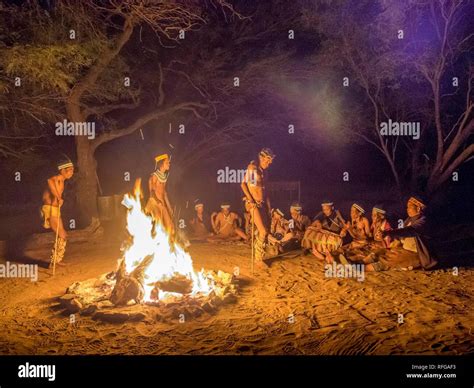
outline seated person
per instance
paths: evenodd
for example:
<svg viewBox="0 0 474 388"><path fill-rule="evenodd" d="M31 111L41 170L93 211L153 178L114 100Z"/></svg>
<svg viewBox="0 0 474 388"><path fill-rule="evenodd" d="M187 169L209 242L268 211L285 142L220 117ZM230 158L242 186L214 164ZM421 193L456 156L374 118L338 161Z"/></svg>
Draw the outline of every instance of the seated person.
<svg viewBox="0 0 474 388"><path fill-rule="evenodd" d="M382 232L392 229L385 217L386 212L380 207L374 207L372 211L372 224L368 229L368 220L363 215L365 210L355 203L351 209L351 214L352 224L346 224L346 227L353 239L351 243L344 246L336 252L334 252L333 258L337 257L342 264L348 264L350 262L365 264L371 263L378 260L378 256L386 254L386 249L390 247L391 238L387 237L382 237Z"/></svg>
<svg viewBox="0 0 474 388"><path fill-rule="evenodd" d="M316 215L311 225L307 228L302 241L302 247L310 251L318 258L324 260L330 251L340 248L342 245L342 238L346 236L347 232L344 219L339 211L335 209L333 202L325 201L321 205L322 211Z"/></svg>
<svg viewBox="0 0 474 388"><path fill-rule="evenodd" d="M386 211L379 206L374 206L372 210L372 223L370 228L371 234L375 244L381 247L386 248L390 248L391 238L388 236L382 237L382 232L388 231L392 229L386 217Z"/></svg>
<svg viewBox="0 0 474 388"><path fill-rule="evenodd" d="M349 249L361 248L368 244L371 235L369 223L368 219L364 216L365 210L361 206L356 203L354 203L351 208L351 223L347 222L345 227L351 236L353 240L349 245Z"/></svg>
<svg viewBox="0 0 474 388"><path fill-rule="evenodd" d="M228 241L237 241L241 239L247 241L248 237L239 226L241 225L241 218L235 213L230 211L230 204L224 202L221 206L221 212L214 212L211 216L211 221L213 230L215 235L207 239L211 242L227 240Z"/></svg>
<svg viewBox="0 0 474 388"><path fill-rule="evenodd" d="M280 241L288 234L289 228L288 221L284 218L284 214L281 210L277 208L278 209L272 209L271 216L272 214L271 222L270 233L272 237L276 240Z"/></svg>
<svg viewBox="0 0 474 388"><path fill-rule="evenodd" d="M408 218L405 220L403 228L381 232L383 237L400 238L402 243L403 249L399 250L394 249L393 255L382 261L380 266L378 262L368 266L367 270L380 270L394 268L416 268L431 269L437 265L437 261L431 256L427 241L427 220L424 214L427 205L418 198L412 196L407 203L407 210ZM410 255L410 253L415 253L415 255Z"/></svg>
<svg viewBox="0 0 474 388"><path fill-rule="evenodd" d="M196 240L204 240L212 235L211 230L210 216L205 212L204 208L204 204L200 201L196 199L194 209L195 207L195 215L189 221L189 235L191 239Z"/></svg>
<svg viewBox="0 0 474 388"><path fill-rule="evenodd" d="M298 245L300 245L306 231L306 230L311 224L309 217L304 215L302 206L299 203L295 202L290 206L290 211L291 217L288 222L289 230L290 228L288 235L284 238L288 240L292 239L298 242Z"/></svg>
<svg viewBox="0 0 474 388"><path fill-rule="evenodd" d="M269 244L267 247L267 252L269 256L273 256L283 252L286 244L291 238L289 234L289 225L288 221L284 218L284 214L279 208L271 210L271 219L270 232L268 236L268 240Z"/></svg>

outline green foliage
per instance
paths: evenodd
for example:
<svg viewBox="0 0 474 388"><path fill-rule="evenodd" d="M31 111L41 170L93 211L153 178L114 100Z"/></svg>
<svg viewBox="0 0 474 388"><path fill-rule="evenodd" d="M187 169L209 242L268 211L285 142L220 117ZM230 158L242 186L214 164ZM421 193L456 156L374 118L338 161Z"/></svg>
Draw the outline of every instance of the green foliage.
<svg viewBox="0 0 474 388"><path fill-rule="evenodd" d="M97 43L91 42L84 44L73 43L50 45L16 45L10 48L4 48L0 50L0 64L5 70L7 75L12 76L18 76L24 78L29 82L37 83L42 89L66 92L76 81L82 70L92 64L98 56L99 52Z"/></svg>

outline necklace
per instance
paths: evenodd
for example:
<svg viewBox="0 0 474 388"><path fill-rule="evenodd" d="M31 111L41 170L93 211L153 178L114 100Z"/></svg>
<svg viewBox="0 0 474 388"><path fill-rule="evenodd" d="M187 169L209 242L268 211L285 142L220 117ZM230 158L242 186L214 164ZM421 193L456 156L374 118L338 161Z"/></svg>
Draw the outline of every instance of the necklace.
<svg viewBox="0 0 474 388"><path fill-rule="evenodd" d="M154 174L157 178L160 183L165 183L167 180L169 175L169 171L163 172L156 170L154 173Z"/></svg>

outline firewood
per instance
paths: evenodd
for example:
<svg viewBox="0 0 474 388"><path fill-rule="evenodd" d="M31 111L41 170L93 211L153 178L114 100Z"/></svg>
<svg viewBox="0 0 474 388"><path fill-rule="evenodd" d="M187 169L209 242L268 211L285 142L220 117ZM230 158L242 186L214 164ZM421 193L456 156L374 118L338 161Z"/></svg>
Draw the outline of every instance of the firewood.
<svg viewBox="0 0 474 388"><path fill-rule="evenodd" d="M161 290L169 292L173 292L183 294L188 294L192 292L193 285L191 280L182 275L177 275L172 278L157 282L156 284Z"/></svg>

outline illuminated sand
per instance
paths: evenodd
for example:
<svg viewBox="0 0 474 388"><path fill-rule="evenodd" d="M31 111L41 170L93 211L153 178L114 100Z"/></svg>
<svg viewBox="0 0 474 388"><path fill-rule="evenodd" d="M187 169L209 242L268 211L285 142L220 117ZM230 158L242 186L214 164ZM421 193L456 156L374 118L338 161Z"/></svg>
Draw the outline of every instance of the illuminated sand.
<svg viewBox="0 0 474 388"><path fill-rule="evenodd" d="M155 306L140 306L141 311L145 311L146 316L141 322L109 323L76 314L76 325L70 324L70 316L54 309L58 298L73 282L100 277L116 268L117 246L100 244L79 244L70 247L69 267L60 268L53 279L45 269L40 269L40 281L36 284L26 280L5 279L0 284L0 353L5 354L380 354L465 354L474 350L474 338L472 331L474 269L462 268L456 277L446 270L405 272L401 271L367 274L364 283L353 279L325 279L322 264L307 256L274 263L267 274L258 274L251 279L248 247L204 244L191 246L190 251L196 268L220 268L227 273L232 273L237 266L240 270L240 287L236 303L220 306L215 314L206 313L191 319L180 320L178 303L167 310L176 310L174 317L168 317ZM49 248L42 251L30 252L31 256L48 257ZM404 324L398 324L398 313L404 314ZM134 314L134 305L123 309Z"/></svg>

